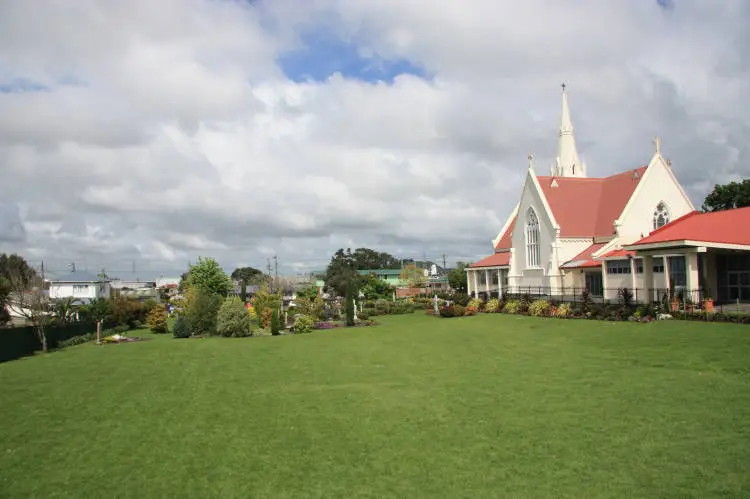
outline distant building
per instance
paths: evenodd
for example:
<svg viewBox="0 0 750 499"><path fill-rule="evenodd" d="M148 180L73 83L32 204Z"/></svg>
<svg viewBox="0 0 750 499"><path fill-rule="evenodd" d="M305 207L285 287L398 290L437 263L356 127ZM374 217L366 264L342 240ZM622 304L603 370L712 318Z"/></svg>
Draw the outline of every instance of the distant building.
<svg viewBox="0 0 750 499"><path fill-rule="evenodd" d="M366 269L364 270L358 270L359 274L363 276L372 275L379 279L380 279L397 288L408 286L408 283L400 277L401 275L402 269Z"/></svg>
<svg viewBox="0 0 750 499"><path fill-rule="evenodd" d="M79 271L61 275L59 279L49 279L49 298L53 300L57 299L74 298L84 302L99 298L110 298L111 294L111 282L107 279L101 278L94 274Z"/></svg>

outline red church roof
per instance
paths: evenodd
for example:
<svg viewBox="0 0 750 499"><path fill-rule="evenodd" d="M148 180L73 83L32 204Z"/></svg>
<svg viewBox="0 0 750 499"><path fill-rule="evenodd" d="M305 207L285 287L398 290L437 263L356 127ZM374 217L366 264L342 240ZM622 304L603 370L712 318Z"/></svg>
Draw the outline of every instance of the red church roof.
<svg viewBox="0 0 750 499"><path fill-rule="evenodd" d="M492 267L501 266L508 266L510 262L510 258L511 254L508 250L507 252L495 253L471 265L470 268Z"/></svg>
<svg viewBox="0 0 750 499"><path fill-rule="evenodd" d="M691 241L721 244L744 245L750 246L750 207L715 212L703 213L695 211L683 216L656 230L646 237L626 247L628 248L651 244L685 241Z"/></svg>
<svg viewBox="0 0 750 499"><path fill-rule="evenodd" d="M612 235L615 231L613 223L621 214L648 167L644 166L605 178L585 178L541 176L537 177L545 197L560 228L560 237L588 237Z"/></svg>
<svg viewBox="0 0 750 499"><path fill-rule="evenodd" d="M512 247L511 236L517 219L517 215L513 217L513 218L495 248L496 250L505 249L509 249Z"/></svg>
<svg viewBox="0 0 750 499"><path fill-rule="evenodd" d="M588 247L583 251L561 266L563 268L581 268L600 267L602 263L593 259L593 253L594 253L604 247L606 243L595 243Z"/></svg>

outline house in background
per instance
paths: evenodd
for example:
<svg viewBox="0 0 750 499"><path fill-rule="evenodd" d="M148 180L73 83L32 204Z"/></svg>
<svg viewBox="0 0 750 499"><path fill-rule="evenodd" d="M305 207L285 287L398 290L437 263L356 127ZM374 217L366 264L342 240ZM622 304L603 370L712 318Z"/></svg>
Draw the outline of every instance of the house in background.
<svg viewBox="0 0 750 499"><path fill-rule="evenodd" d="M52 300L68 298L74 298L84 303L93 299L102 298L107 299L111 297L111 282L107 279L101 278L94 274L86 272L77 271L72 273L62 274L59 278L48 280L49 286L49 298Z"/></svg>
<svg viewBox="0 0 750 499"><path fill-rule="evenodd" d="M400 278L402 269L366 269L357 271L362 276L372 275L381 280L396 288L408 287L408 283Z"/></svg>

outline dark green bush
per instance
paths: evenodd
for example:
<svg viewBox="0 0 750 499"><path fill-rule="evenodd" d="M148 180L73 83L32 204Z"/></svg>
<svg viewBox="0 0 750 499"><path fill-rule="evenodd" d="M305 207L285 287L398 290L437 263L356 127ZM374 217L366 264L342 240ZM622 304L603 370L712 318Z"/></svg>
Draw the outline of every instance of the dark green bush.
<svg viewBox="0 0 750 499"><path fill-rule="evenodd" d="M361 320L368 320L370 317L371 316L367 313L363 311L358 314L358 318Z"/></svg>
<svg viewBox="0 0 750 499"><path fill-rule="evenodd" d="M177 317L173 326L173 334L175 338L187 338L191 336L191 331L189 323L186 317L181 315Z"/></svg>
<svg viewBox="0 0 750 499"><path fill-rule="evenodd" d="M58 343L58 348L64 348L81 344L93 341L96 337L96 333L87 333L87 334L76 336L63 340Z"/></svg>
<svg viewBox="0 0 750 499"><path fill-rule="evenodd" d="M274 309L272 312L272 316L270 324L271 335L279 335L282 327L278 309Z"/></svg>
<svg viewBox="0 0 750 499"><path fill-rule="evenodd" d="M455 305L452 305L455 317L462 317L467 314L466 313L466 307L462 305L458 304L453 304Z"/></svg>
<svg viewBox="0 0 750 499"><path fill-rule="evenodd" d="M218 311L222 301L220 296L202 291L196 290L194 296L189 302L187 308L186 313L191 329L192 335L215 335L216 333Z"/></svg>

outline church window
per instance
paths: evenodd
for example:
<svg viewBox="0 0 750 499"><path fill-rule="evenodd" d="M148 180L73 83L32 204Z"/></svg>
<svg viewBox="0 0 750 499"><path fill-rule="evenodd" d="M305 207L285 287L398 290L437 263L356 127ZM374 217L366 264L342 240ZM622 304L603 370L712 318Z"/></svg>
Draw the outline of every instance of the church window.
<svg viewBox="0 0 750 499"><path fill-rule="evenodd" d="M657 205L653 218L653 228L657 229L669 223L670 219L669 211L665 203L661 202Z"/></svg>
<svg viewBox="0 0 750 499"><path fill-rule="evenodd" d="M540 256L540 236L539 221L532 207L528 209L526 219L526 255L527 267L539 267L541 259Z"/></svg>

